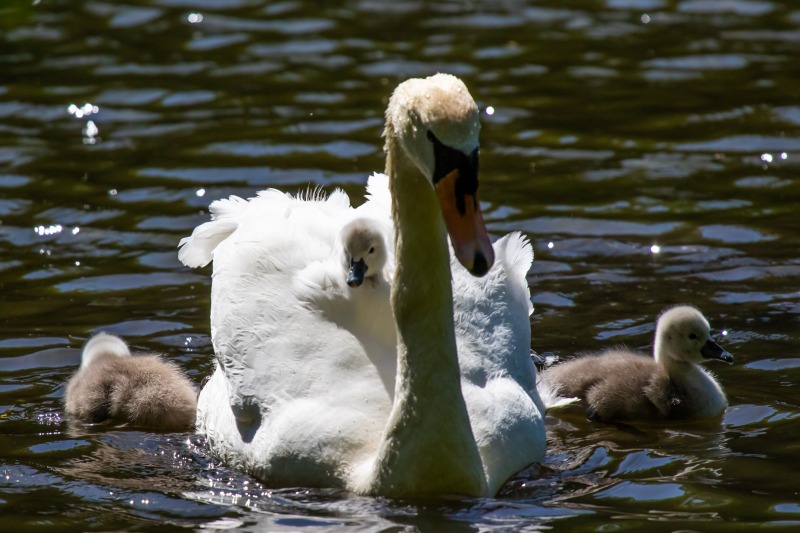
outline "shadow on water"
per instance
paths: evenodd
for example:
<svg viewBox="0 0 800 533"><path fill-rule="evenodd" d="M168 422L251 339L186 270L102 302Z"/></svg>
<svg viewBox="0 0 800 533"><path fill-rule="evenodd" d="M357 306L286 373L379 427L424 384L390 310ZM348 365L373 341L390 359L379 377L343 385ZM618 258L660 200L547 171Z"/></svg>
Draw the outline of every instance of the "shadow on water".
<svg viewBox="0 0 800 533"><path fill-rule="evenodd" d="M347 1L324 5L246 0L11 1L0 9L0 530L13 531L209 528L351 530L655 530L750 531L757 526L792 529L800 526L800 501L796 488L800 365L799 157L800 8L787 0L634 0L471 3ZM213 360L208 328L210 270L189 271L177 262L176 243L206 218L212 200L274 187L293 192L310 186L339 187L359 198L367 174L382 169L381 117L390 91L401 79L442 70L462 76L483 110L481 191L489 228L496 235L522 229L533 241L537 259L528 277L534 301L533 349L556 358L619 344L650 350L655 318L665 306L686 301L701 308L737 364L710 367L724 386L731 405L719 424L597 425L573 410L549 416L548 459L511 480L497 498L423 505L354 496L337 490L273 489L216 463L196 435L144 433L133 428L69 426L62 417L63 386L80 361L79 346L97 330L122 334L136 350L159 351L178 363L198 385L210 372Z"/></svg>

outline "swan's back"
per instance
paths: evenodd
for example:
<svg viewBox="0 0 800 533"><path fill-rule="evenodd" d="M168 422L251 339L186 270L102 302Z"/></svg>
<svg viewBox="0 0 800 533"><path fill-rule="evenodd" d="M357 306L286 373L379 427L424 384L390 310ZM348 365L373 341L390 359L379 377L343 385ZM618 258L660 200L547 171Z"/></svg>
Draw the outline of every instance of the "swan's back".
<svg viewBox="0 0 800 533"><path fill-rule="evenodd" d="M220 368L199 396L198 425L219 452L231 451L228 461L276 484L334 485L343 483L348 476L340 470L345 462L357 463L362 452L374 451L390 409L393 380L381 376L354 324L341 315L338 306L348 307L349 291L336 245L339 228L355 215L344 192L336 191L328 197L316 193L297 198L271 189L245 202L236 201L226 213L235 212L234 216L216 219L195 229L200 239L196 244L194 234L181 242L187 258L195 257L196 245L207 258L206 244L214 240L206 235L225 235L210 252L214 262L211 307L212 339ZM394 344L385 349L394 356Z"/></svg>

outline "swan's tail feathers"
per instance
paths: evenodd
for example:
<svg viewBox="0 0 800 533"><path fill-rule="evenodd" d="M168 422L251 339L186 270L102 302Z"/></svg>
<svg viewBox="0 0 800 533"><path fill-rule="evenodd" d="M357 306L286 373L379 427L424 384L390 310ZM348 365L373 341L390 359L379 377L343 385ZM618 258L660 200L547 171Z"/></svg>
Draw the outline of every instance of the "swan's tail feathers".
<svg viewBox="0 0 800 533"><path fill-rule="evenodd" d="M496 253L505 263L510 275L516 278L525 278L533 263L533 250L531 242L526 236L519 232L513 232L496 241Z"/></svg>
<svg viewBox="0 0 800 533"><path fill-rule="evenodd" d="M106 333L98 333L89 340L84 347L82 354L81 368L85 368L94 360L102 355L112 355L122 357L131 355L128 345L120 337Z"/></svg>
<svg viewBox="0 0 800 533"><path fill-rule="evenodd" d="M540 378L537 381L537 391L545 407L545 410L548 411L565 407L578 403L580 399L576 397L567 398L559 395L554 387L546 380Z"/></svg>
<svg viewBox="0 0 800 533"><path fill-rule="evenodd" d="M191 236L183 238L178 245L180 249L178 255L180 261L185 265L194 268L206 266L213 258L213 253L218 245L236 230L242 213L248 205L248 201L235 196L229 198L212 202L209 208L212 220L196 227Z"/></svg>
<svg viewBox="0 0 800 533"><path fill-rule="evenodd" d="M507 273L508 279L520 284L520 290L524 291L528 299L528 315L532 314L534 310L533 305L530 301L530 290L527 281L527 275L533 263L533 249L530 240L520 232L513 232L506 235L494 243L496 262L502 262Z"/></svg>

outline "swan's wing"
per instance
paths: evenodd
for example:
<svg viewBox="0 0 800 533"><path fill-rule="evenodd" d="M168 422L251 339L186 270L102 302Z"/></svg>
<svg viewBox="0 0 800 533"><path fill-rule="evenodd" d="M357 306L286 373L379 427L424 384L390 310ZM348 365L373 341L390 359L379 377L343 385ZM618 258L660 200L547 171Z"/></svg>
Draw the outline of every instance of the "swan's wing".
<svg viewBox="0 0 800 533"><path fill-rule="evenodd" d="M214 220L197 228L183 247L206 249L205 243L218 240L211 250L214 262L211 307L211 335L222 377L215 380L215 387L225 390L235 423L219 414L226 407L201 402L199 417L205 416L226 424L229 429L215 431L226 439L235 439L228 446L242 448L260 431L270 435L275 443L290 438L286 432L295 431L285 418L296 406L313 402L319 418L307 424L334 424L341 420L335 413L349 406L337 404L337 398L345 398L342 389L364 391L360 398L375 403L374 393L388 398L377 372L356 335L330 318L337 313L324 306L338 302L346 307L347 302L336 298L336 292L345 290L343 269L331 267L337 233L352 211L347 196L339 190L326 199L317 192L298 199L270 189L245 202L237 202ZM271 455L265 447L259 453ZM205 427L210 434L216 430ZM229 433L242 432L238 437Z"/></svg>
<svg viewBox="0 0 800 533"><path fill-rule="evenodd" d="M515 232L505 236L494 243L496 262L485 277L473 277L451 254L451 269L453 277L454 313L459 352L465 356L462 362L462 374L472 381L479 382L487 375L509 375L526 388L535 389L535 368L530 358L530 326L529 317L533 310L526 278L529 269L532 263L532 248L530 242L519 233Z"/></svg>
<svg viewBox="0 0 800 533"><path fill-rule="evenodd" d="M526 277L532 261L532 248L528 240L519 233L511 233L494 243L496 262L485 277L475 278L451 256L454 296L454 316L459 359L462 375L462 388L474 435L478 444L491 491L497 491L508 478L534 461L540 461L544 456L545 429L543 416L544 408L536 390L536 371L530 356L530 316L532 309Z"/></svg>
<svg viewBox="0 0 800 533"><path fill-rule="evenodd" d="M248 201L236 196L232 196L227 199L213 201L209 208L212 220L197 227L193 232L191 236L183 238L179 243L179 260L187 266L194 268L205 266L212 261L214 249L237 228L239 216L247 209Z"/></svg>

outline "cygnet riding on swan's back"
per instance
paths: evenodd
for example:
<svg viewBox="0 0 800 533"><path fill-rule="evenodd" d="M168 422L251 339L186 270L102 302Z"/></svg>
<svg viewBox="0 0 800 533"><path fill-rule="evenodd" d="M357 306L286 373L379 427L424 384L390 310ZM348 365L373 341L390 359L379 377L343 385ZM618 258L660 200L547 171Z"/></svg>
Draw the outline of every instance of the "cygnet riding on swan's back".
<svg viewBox="0 0 800 533"><path fill-rule="evenodd" d="M176 365L165 361L155 355L142 355L132 356L126 343L118 337L100 332L89 340L83 350L81 367L68 382L65 395L65 410L68 417L88 423L97 423L109 419L115 422L163 430L184 431L193 428L195 424L197 391Z"/></svg>
<svg viewBox="0 0 800 533"><path fill-rule="evenodd" d="M359 287L365 279L375 283L378 278L383 275L383 271L388 259L388 252L385 239L379 227L379 222L366 218L356 218L343 227L340 235L347 268L348 268L347 285L351 287Z"/></svg>
<svg viewBox="0 0 800 533"><path fill-rule="evenodd" d="M709 359L732 363L734 357L711 340L709 323L698 310L689 306L678 306L665 311L658 319L655 340L655 357L623 349L613 349L594 355L582 356L549 368L541 374L541 381L554 389L558 395L581 398L590 419L601 421L636 419L710 418L720 415L729 404L716 378L697 364Z"/></svg>
<svg viewBox="0 0 800 533"><path fill-rule="evenodd" d="M218 366L199 396L198 427L216 456L275 485L343 487L358 493L396 497L491 496L516 472L543 458L545 445L543 406L535 389L536 371L529 355L531 307L526 277L532 258L531 245L517 233L490 244L477 199L479 111L463 82L452 76L441 74L429 78L407 80L393 92L385 118L386 176L373 175L368 186L369 201L354 211L344 193L336 190L328 197L295 198L271 189L247 201L235 197L211 203L212 219L181 241L180 259L188 266L202 266L213 260L211 330ZM350 295L365 291L342 286L330 275L324 283L310 283L304 273L334 256L338 233L346 223L366 213L394 224L394 273L391 283L391 312L385 319L398 338L382 346L361 342L370 326L342 315L364 312ZM451 264L448 233L457 259ZM387 374L386 353L395 360Z"/></svg>

